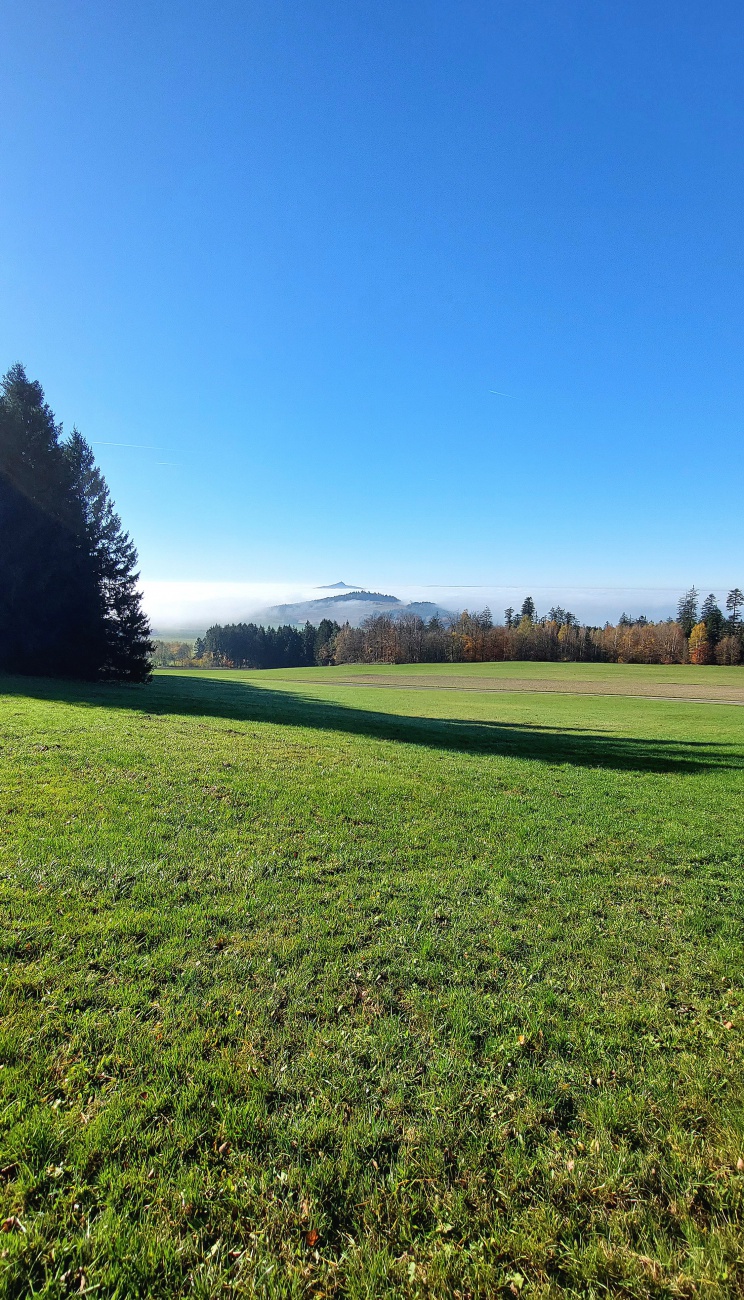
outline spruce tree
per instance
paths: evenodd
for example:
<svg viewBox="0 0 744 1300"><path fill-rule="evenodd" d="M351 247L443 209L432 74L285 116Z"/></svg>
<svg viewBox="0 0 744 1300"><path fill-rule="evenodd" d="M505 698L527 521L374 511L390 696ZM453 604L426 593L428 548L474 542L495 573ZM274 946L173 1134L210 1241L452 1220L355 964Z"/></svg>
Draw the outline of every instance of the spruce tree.
<svg viewBox="0 0 744 1300"><path fill-rule="evenodd" d="M0 384L0 629L0 666L7 671L66 676L90 676L96 654L91 652L97 625L97 596L92 568L80 535L77 509L59 439L60 429L38 383L29 381L21 364L13 365Z"/></svg>
<svg viewBox="0 0 744 1300"><path fill-rule="evenodd" d="M678 605L677 620L681 626L684 637L689 637L693 627L697 622L697 604L698 594L697 589L693 586L680 598Z"/></svg>
<svg viewBox="0 0 744 1300"><path fill-rule="evenodd" d="M149 678L151 645L149 623L141 607L141 596L137 589L139 574L135 571L137 553L115 510L105 481L95 462L91 448L76 428L63 448L73 492L80 514L80 522L85 550L92 566L98 595L99 635L98 677L105 679L143 681Z"/></svg>
<svg viewBox="0 0 744 1300"><path fill-rule="evenodd" d="M90 447L76 430L67 444L60 441L61 431L38 383L29 381L21 364L12 367L0 384L0 667L6 671L97 679L145 680L149 674L149 630L136 587L136 552L114 511L104 479L96 467Z"/></svg>
<svg viewBox="0 0 744 1300"><path fill-rule="evenodd" d="M725 622L724 616L716 601L715 594L710 593L703 602L700 617L706 628L709 645L715 646L721 638L724 632Z"/></svg>
<svg viewBox="0 0 744 1300"><path fill-rule="evenodd" d="M738 611L744 606L744 593L738 588L734 588L728 594L726 602L726 607L730 614L729 623L732 635L737 635L741 629L741 618Z"/></svg>
<svg viewBox="0 0 744 1300"><path fill-rule="evenodd" d="M307 620L302 633L303 639L303 661L304 665L311 666L315 664L315 644L316 628Z"/></svg>

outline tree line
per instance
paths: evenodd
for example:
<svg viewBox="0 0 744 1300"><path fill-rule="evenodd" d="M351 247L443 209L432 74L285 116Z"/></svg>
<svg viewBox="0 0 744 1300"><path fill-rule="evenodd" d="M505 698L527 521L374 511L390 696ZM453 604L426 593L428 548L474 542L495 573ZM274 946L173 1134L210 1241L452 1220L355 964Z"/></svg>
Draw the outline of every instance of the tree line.
<svg viewBox="0 0 744 1300"><path fill-rule="evenodd" d="M724 615L712 593L699 605L699 593L693 587L679 599L677 618L654 622L643 616L631 617L624 612L616 624L582 625L574 614L556 605L540 616L531 597L526 597L520 609L507 608L503 623L495 624L489 609L477 612L464 611L448 620L436 616L427 621L416 615L379 613L369 617L358 627L325 620L317 627L309 623L302 627L265 628L255 624L215 625L191 647L186 643L156 642L156 662L162 666L266 668L356 663L468 662L522 660L580 662L738 664L744 660L744 597L737 587L728 592Z"/></svg>
<svg viewBox="0 0 744 1300"><path fill-rule="evenodd" d="M14 364L0 383L0 668L4 671L99 680L145 681L150 675L151 636L137 586L136 551L113 506L105 480L97 466L90 446L75 427L66 440L38 382L29 380L22 365Z"/></svg>
<svg viewBox="0 0 744 1300"><path fill-rule="evenodd" d="M250 669L301 667L332 664L335 639L342 629L337 622L325 618L317 627L308 622L302 629L291 625L275 627L245 623L213 626L191 646L188 642L170 642L159 640L154 643L153 664L160 667L230 667Z"/></svg>
<svg viewBox="0 0 744 1300"><path fill-rule="evenodd" d="M739 664L743 658L744 626L742 620L744 608L744 594L737 586L728 592L725 603L728 618L720 608L714 593L707 594L698 611L699 594L694 585L680 598L677 617L683 634L687 641L689 658L692 663L705 664L715 662L727 664Z"/></svg>

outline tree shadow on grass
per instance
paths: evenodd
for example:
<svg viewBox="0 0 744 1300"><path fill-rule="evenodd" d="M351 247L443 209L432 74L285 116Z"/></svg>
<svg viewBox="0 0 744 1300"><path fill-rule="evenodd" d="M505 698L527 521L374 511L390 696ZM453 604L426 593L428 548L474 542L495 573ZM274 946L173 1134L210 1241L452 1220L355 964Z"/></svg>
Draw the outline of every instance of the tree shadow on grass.
<svg viewBox="0 0 744 1300"><path fill-rule="evenodd" d="M727 743L616 736L582 727L558 727L521 722L413 717L369 710L268 687L258 687L248 681L175 676L158 676L145 686L108 685L16 676L0 678L0 696L19 696L80 706L131 710L153 719L174 715L217 719L239 723L267 723L336 732L463 753L510 756L554 764L663 773L691 773L706 770L744 770L744 749Z"/></svg>

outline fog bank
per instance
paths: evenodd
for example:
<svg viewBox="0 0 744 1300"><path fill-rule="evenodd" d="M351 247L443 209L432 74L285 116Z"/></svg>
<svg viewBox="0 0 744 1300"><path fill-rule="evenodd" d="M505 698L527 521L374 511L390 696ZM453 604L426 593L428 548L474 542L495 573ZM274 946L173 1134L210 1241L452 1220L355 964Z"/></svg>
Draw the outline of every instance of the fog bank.
<svg viewBox="0 0 744 1300"><path fill-rule="evenodd" d="M365 589L397 596L403 603L429 601L453 611L490 609L495 622L500 622L507 607L519 608L526 594L533 597L540 615L555 605L570 610L583 622L600 626L609 621L615 623L623 612L635 617L644 614L653 621L674 615L680 590L676 588L590 588L567 585L563 587L492 585L473 586L397 584L378 579L366 581ZM325 578L314 584L275 582L260 583L142 580L145 607L157 635L202 633L211 624L251 620L269 607L327 597L334 594ZM713 588L721 600L725 600L725 590ZM712 588L700 587L704 595Z"/></svg>

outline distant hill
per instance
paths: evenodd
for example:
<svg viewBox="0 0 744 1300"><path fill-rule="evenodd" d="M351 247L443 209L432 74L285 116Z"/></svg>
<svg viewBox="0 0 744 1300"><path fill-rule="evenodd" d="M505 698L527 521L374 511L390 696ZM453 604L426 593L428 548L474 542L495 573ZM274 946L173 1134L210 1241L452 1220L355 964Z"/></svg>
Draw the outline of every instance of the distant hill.
<svg viewBox="0 0 744 1300"><path fill-rule="evenodd" d="M370 592L363 589L358 589L345 592L332 597L319 598L309 603L320 606L328 602L346 602L357 601L370 602L388 605L400 605L404 602L391 595L375 592Z"/></svg>
<svg viewBox="0 0 744 1300"><path fill-rule="evenodd" d="M322 584L316 589L321 590L346 590L350 591L357 590L362 590L359 584L351 585L341 581L333 584Z"/></svg>
<svg viewBox="0 0 744 1300"><path fill-rule="evenodd" d="M303 624L308 621L316 625L325 618L357 626L366 618L374 614L383 612L397 617L407 614L415 614L427 620L434 616L449 617L452 612L431 602L416 602L406 603L392 595L361 590L340 591L336 595L276 606L253 614L251 621L272 625L293 624ZM342 584L334 584L334 590Z"/></svg>

